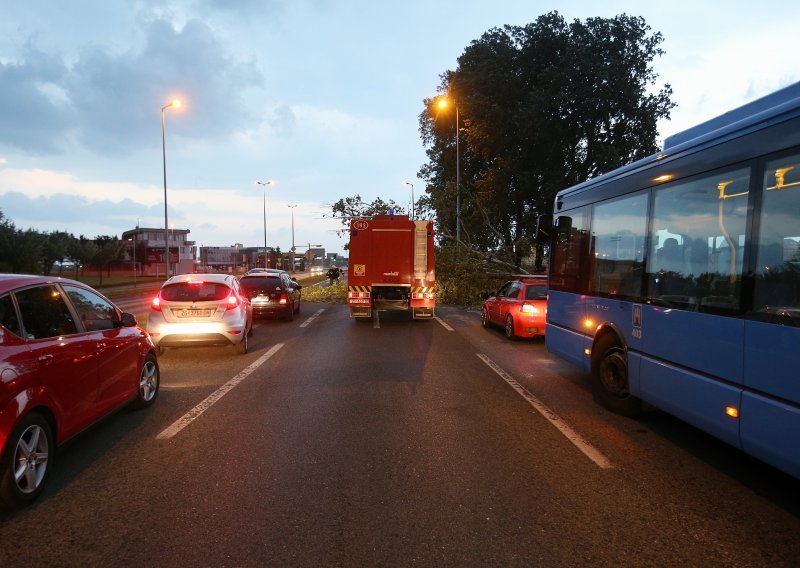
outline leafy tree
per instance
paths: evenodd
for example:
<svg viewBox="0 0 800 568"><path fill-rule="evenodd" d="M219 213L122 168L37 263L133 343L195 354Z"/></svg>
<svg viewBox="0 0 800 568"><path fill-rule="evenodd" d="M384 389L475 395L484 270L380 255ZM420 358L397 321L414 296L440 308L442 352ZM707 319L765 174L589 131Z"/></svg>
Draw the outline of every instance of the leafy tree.
<svg viewBox="0 0 800 568"><path fill-rule="evenodd" d="M340 220L343 228L337 231L337 235L341 237L349 234L350 221L355 218L371 217L376 215L389 214L392 210L397 214L406 214L406 210L391 199L387 202L383 201L380 197L376 198L373 202L369 203L364 202L360 195L357 194L353 196L342 198L330 206L331 210L331 214L323 214L323 217L338 219ZM349 245L345 244L343 248L348 251Z"/></svg>
<svg viewBox="0 0 800 568"><path fill-rule="evenodd" d="M42 248L42 268L44 276L51 273L53 264L57 261L63 261L68 255L68 251L71 243L75 237L65 232L56 231L45 235Z"/></svg>
<svg viewBox="0 0 800 568"><path fill-rule="evenodd" d="M103 272L108 265L119 258L124 243L116 237L104 236L96 236L95 241L97 252L91 260L92 264L98 269L99 275L99 286L102 286L103 278Z"/></svg>
<svg viewBox="0 0 800 568"><path fill-rule="evenodd" d="M7 260L12 272L17 273L24 273L35 274L40 272L41 268L41 264L42 252L46 237L42 234L35 230L31 229L22 230L17 229L8 234L9 253Z"/></svg>
<svg viewBox="0 0 800 568"><path fill-rule="evenodd" d="M98 253L99 248L95 242L81 235L70 244L69 251L70 257L78 261L82 276L84 273L85 267L90 264ZM77 276L78 268L76 265L76 278Z"/></svg>
<svg viewBox="0 0 800 568"><path fill-rule="evenodd" d="M13 222L5 216L0 209L0 271L11 271L11 259L13 252L12 244L16 228Z"/></svg>
<svg viewBox="0 0 800 568"><path fill-rule="evenodd" d="M540 258L545 243L536 243L536 217L551 212L557 191L656 152L657 119L669 117L671 88L667 84L654 94L649 89L657 77L650 64L660 54L661 33L652 33L642 18L623 15L608 19L595 18L569 23L554 11L527 25L491 29L468 46L458 61L458 69L443 73L439 93L457 106L460 122L456 125L454 108L440 109L437 98L425 99L419 127L429 160L420 170L420 177L426 181L429 206L437 213L439 238L455 240L456 229L455 196L460 193L461 248L490 252L496 261L518 267L535 247ZM456 188L456 126L459 133L460 188Z"/></svg>

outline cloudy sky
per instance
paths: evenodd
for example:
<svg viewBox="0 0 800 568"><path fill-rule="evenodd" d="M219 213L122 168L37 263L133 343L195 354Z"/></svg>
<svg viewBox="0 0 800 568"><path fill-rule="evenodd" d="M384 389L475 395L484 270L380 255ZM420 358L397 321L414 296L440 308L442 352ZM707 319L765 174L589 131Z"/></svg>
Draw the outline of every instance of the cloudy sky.
<svg viewBox="0 0 800 568"><path fill-rule="evenodd" d="M461 0L382 2L358 0L139 0L124 2L89 0L0 0L0 210L19 227L43 231L64 230L80 236L117 235L135 226L164 227L164 202L160 108L179 96L184 108L166 110L166 157L170 225L189 230L197 245L263 245L262 189L254 180L276 180L266 191L268 244L288 251L292 241L290 204L293 208L296 245L321 244L330 252L341 252L344 242L334 232L340 225L322 216L338 198L358 194L368 202L377 197L409 204L411 181L418 196L424 189L416 174L425 159L417 128L423 98L435 95L441 72L454 68L466 45L494 26L527 24L555 8L568 20L625 13L644 17L653 30L662 32L666 54L653 63L661 84L671 83L678 106L659 132L665 137L800 79L800 61L793 27L800 19L800 3L785 1L617 1Z"/></svg>

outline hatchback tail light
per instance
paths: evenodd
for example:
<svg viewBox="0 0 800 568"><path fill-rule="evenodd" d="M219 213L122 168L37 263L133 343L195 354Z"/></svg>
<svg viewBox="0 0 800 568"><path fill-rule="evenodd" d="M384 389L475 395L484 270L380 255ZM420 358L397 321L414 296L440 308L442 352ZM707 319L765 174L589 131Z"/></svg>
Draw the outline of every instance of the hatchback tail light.
<svg viewBox="0 0 800 568"><path fill-rule="evenodd" d="M285 292L283 293L282 293L278 304L285 305L288 303L288 298Z"/></svg>
<svg viewBox="0 0 800 568"><path fill-rule="evenodd" d="M161 297L157 295L158 296L154 297L151 303L151 309L155 311L162 311L161 302Z"/></svg>
<svg viewBox="0 0 800 568"><path fill-rule="evenodd" d="M234 309L240 306L241 302L239 297L233 293L228 296L226 310Z"/></svg>

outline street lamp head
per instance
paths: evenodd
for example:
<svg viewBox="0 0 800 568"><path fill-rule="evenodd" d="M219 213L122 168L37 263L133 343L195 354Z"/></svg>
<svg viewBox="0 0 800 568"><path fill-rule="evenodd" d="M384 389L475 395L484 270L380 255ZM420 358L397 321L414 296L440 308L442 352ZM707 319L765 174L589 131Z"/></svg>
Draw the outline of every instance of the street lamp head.
<svg viewBox="0 0 800 568"><path fill-rule="evenodd" d="M169 104L173 107L176 108L180 108L182 105L182 103L180 99L175 99Z"/></svg>
<svg viewBox="0 0 800 568"><path fill-rule="evenodd" d="M448 105L448 100L445 98L443 97L438 100L438 106L441 108L446 108Z"/></svg>
<svg viewBox="0 0 800 568"><path fill-rule="evenodd" d="M266 185L275 185L275 184L274 180L269 180L264 182L257 180L255 182L256 185L268 186Z"/></svg>

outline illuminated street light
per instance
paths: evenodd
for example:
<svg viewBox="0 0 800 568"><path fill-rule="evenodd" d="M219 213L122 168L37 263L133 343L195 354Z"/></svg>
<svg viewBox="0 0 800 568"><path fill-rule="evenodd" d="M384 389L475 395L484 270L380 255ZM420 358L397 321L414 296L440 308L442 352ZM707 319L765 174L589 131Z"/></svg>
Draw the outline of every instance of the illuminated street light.
<svg viewBox="0 0 800 568"><path fill-rule="evenodd" d="M459 108L457 104L452 104L455 108L455 116L456 132L455 136L456 142L456 187L457 191L456 208L456 238L457 242L460 242L460 163L459 140ZM440 98L438 104L439 107L443 109L447 107L450 103L446 98Z"/></svg>
<svg viewBox="0 0 800 568"><path fill-rule="evenodd" d="M296 249L295 244L294 221L294 210L297 206L297 204L287 206L291 209L291 217L292 239L291 256L292 268L292 272L295 272L295 251Z"/></svg>
<svg viewBox="0 0 800 568"><path fill-rule="evenodd" d="M413 221L414 217L414 212L415 208L414 203L414 187L413 183L406 181L403 184L411 186L411 218Z"/></svg>
<svg viewBox="0 0 800 568"><path fill-rule="evenodd" d="M175 108L179 108L183 105L179 99L175 99L161 108L162 138L163 175L164 193L164 215L165 219L164 223L165 231L165 264L166 276L168 279L170 275L169 262L170 262L169 255L168 217L167 204L167 190L166 167L165 134L165 110L170 107Z"/></svg>
<svg viewBox="0 0 800 568"><path fill-rule="evenodd" d="M268 268L267 255L267 236L266 213L266 186L271 185L275 185L275 181L271 180L264 182L256 180L255 184L263 186L263 216L264 238L264 268Z"/></svg>

